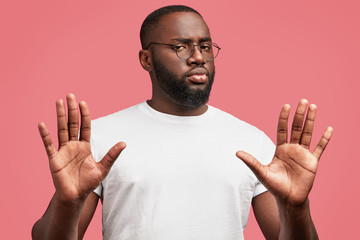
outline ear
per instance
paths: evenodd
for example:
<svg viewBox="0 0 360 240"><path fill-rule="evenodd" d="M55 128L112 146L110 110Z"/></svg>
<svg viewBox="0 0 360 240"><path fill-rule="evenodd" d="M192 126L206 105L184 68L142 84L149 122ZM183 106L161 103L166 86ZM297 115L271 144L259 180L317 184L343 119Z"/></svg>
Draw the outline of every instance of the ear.
<svg viewBox="0 0 360 240"><path fill-rule="evenodd" d="M141 65L146 71L151 72L152 70L152 63L151 52L148 50L140 50L139 53L139 60Z"/></svg>

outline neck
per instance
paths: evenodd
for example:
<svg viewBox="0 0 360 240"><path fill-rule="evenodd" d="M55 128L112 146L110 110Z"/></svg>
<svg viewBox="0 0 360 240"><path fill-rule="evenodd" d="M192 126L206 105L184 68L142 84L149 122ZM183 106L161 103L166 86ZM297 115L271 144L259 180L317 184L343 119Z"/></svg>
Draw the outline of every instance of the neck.
<svg viewBox="0 0 360 240"><path fill-rule="evenodd" d="M174 102L170 103L165 101L161 101L160 99L156 99L152 98L146 102L150 105L149 106L158 111L163 113L180 116L197 116L202 114L206 112L208 108L209 107L205 104L195 108L191 108L184 106L181 105Z"/></svg>

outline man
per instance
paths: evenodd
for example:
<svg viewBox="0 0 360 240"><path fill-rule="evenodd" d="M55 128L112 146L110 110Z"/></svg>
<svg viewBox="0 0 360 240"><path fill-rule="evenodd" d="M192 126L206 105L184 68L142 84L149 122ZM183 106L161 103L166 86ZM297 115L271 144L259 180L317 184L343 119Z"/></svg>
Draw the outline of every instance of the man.
<svg viewBox="0 0 360 240"><path fill-rule="evenodd" d="M100 198L103 204L103 239L207 239L242 239L251 204L260 227L266 239L317 239L317 234L310 215L308 196L314 180L319 159L332 134L332 128L327 129L313 152L309 150L316 110L316 105L308 105L307 100L301 100L296 110L289 142L287 129L290 106L284 105L280 113L278 127L276 149L263 132L213 107L206 105L214 78L215 71L214 60L220 49L212 40L208 27L199 13L193 9L185 6L169 6L157 10L148 16L141 29L142 50L138 53L142 68L149 72L152 83L152 99L130 108L94 121L91 131L89 110L85 102L80 102L81 124L79 136L78 109L74 94L67 94L68 116L66 121L64 101L60 100L56 102L58 129L59 150L55 148L43 122L38 125L50 162L50 168L56 190L45 214L33 227L32 235L34 239L82 239ZM118 159L119 154L125 149L125 143L119 140L125 141L128 146Z"/></svg>

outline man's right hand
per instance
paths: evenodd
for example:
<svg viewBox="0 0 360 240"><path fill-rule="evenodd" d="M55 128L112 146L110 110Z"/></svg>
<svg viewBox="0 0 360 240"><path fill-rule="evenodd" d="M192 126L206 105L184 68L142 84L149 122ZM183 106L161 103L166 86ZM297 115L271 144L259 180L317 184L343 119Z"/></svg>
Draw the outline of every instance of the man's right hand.
<svg viewBox="0 0 360 240"><path fill-rule="evenodd" d="M68 120L66 118L66 112L63 99L59 99L56 103L59 149L56 150L48 131L44 123L38 123L39 131L45 147L49 160L50 168L56 191L54 196L62 203L71 203L75 201L84 201L88 195L99 185L106 176L115 161L121 152L126 147L125 143L121 142L112 147L100 162L95 162L91 152L90 142L91 126L90 114L87 106L85 102L79 102L81 117L80 137L78 137L79 129L79 113L76 100L73 94L67 94Z"/></svg>

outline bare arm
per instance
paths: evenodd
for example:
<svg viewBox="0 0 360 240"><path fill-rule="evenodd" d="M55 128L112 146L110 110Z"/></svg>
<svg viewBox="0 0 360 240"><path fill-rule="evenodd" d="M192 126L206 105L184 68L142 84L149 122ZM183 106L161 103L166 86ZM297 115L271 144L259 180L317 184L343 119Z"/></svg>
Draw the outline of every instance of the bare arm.
<svg viewBox="0 0 360 240"><path fill-rule="evenodd" d="M288 216L289 219L284 219L282 225L281 223L283 237L288 236L293 236L289 239L296 239L296 237L303 237L303 239L308 239L317 238L316 230L310 215L309 206L305 205L303 209L295 209L292 215L288 208L284 213L279 213L278 206L274 197L270 192L266 192L259 195L253 199L252 204L253 209L255 217L263 234L267 240L279 239L280 231L280 220L279 216ZM303 233L308 233L309 235L305 237Z"/></svg>
<svg viewBox="0 0 360 240"><path fill-rule="evenodd" d="M58 129L58 133L59 149L57 150L54 146L48 131L44 123L39 123L39 131L43 141L49 160L50 169L56 191L43 217L34 224L32 232L33 239L76 239L83 235L90 221L95 210L98 199L94 197L92 192L101 182L106 176L118 156L125 147L125 143L118 143L113 147L109 151L100 162L95 162L91 153L90 142L90 136L91 130L89 109L84 101L79 104L81 116L80 136L78 136L79 129L78 108L74 94L67 94L68 116L68 121L66 118L66 113L64 104L62 100L58 100L56 104Z"/></svg>
<svg viewBox="0 0 360 240"><path fill-rule="evenodd" d="M83 239L83 237L92 219L95 212L96 208L97 207L99 198L98 195L93 192L88 196L88 197L85 203L80 219L78 230L78 239Z"/></svg>
<svg viewBox="0 0 360 240"><path fill-rule="evenodd" d="M267 191L253 198L252 202L252 206L255 217L261 230L263 234L267 240L273 240L278 239L280 231L280 224L278 210L277 205L275 199L270 192Z"/></svg>
<svg viewBox="0 0 360 240"><path fill-rule="evenodd" d="M277 143L275 154L272 161L269 165L263 165L252 156L246 152L238 151L237 155L254 173L257 177L267 188L274 197L278 211L278 217L280 225L279 239L318 239L316 231L310 215L309 201L308 196L311 190L317 170L319 160L332 135L332 128L328 127L313 152L309 150L316 112L316 106L311 104L308 108L308 102L302 99L297 107L292 126L290 141L288 143L288 132L287 128L290 109L289 105L284 105L281 111L278 124ZM254 211L258 213L257 220L268 214L268 210L261 208L261 202L271 203L269 199L258 198L253 205ZM267 221L259 220L261 228L268 229L268 225L273 226L273 223ZM306 119L304 124L305 115Z"/></svg>

